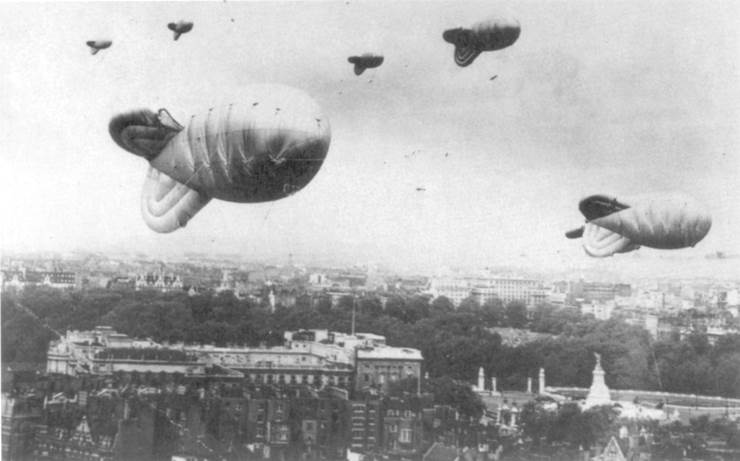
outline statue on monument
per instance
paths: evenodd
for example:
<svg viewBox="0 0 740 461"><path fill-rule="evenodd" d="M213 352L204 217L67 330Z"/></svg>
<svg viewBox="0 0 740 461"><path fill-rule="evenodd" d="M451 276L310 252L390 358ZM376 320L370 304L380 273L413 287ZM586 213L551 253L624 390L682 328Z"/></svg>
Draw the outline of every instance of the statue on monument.
<svg viewBox="0 0 740 461"><path fill-rule="evenodd" d="M610 392L605 383L605 373L601 365L601 354L594 352L594 354L596 361L592 374L592 384L590 388L584 404L586 408L599 405L609 404L611 401Z"/></svg>

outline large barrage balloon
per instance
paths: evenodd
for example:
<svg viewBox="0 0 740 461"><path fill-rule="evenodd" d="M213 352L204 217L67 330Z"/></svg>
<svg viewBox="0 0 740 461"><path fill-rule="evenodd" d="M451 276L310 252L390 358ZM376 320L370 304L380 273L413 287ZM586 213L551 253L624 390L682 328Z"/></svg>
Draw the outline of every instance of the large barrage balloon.
<svg viewBox="0 0 740 461"><path fill-rule="evenodd" d="M384 61L384 56L366 53L359 56L352 56L348 58L348 62L354 64L354 71L355 75L361 75L366 69L379 67Z"/></svg>
<svg viewBox="0 0 740 461"><path fill-rule="evenodd" d="M327 154L331 138L329 123L316 102L301 90L277 85L253 85L233 102L192 116L185 127L176 122L164 108L156 113L146 108L114 116L109 125L109 131L115 142L124 149L148 160L150 165L142 196L142 211L144 219L150 228L158 232L171 232L183 226L212 198L235 202L252 203L277 200L290 195L306 186L318 172Z"/></svg>
<svg viewBox="0 0 740 461"><path fill-rule="evenodd" d="M521 30L519 22L514 19L491 18L485 21L477 23L470 28L458 28L446 30L443 34L443 39L455 46L454 57L456 64L462 67L470 65L482 51L493 51L505 48L513 44L519 37Z"/></svg>
<svg viewBox="0 0 740 461"><path fill-rule="evenodd" d="M90 47L90 51L92 55L98 54L98 51L109 48L112 44L112 41L108 40L94 40L92 41L87 41L86 44Z"/></svg>
<svg viewBox="0 0 740 461"><path fill-rule="evenodd" d="M566 233L566 237L573 239L583 237L583 246L587 254L594 257L605 257L635 250L642 246L658 249L678 249L694 246L706 236L711 227L711 217L706 208L694 199L680 193L664 193L639 196L629 200L622 201L602 195L593 195L582 200L579 205L580 210L587 220L585 225Z"/></svg>
<svg viewBox="0 0 740 461"><path fill-rule="evenodd" d="M169 23L167 28L174 32L174 41L178 40L181 35L188 32L192 30L193 26L193 22L182 21L182 20L175 23Z"/></svg>

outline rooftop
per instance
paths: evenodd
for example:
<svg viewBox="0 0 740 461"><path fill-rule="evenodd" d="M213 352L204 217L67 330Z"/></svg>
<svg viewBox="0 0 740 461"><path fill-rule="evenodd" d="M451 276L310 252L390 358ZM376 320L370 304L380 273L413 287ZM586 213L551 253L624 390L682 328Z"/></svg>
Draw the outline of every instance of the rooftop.
<svg viewBox="0 0 740 461"><path fill-rule="evenodd" d="M408 348L388 347L377 347L373 348L359 348L357 351L357 359L372 359L381 360L385 359L394 360L415 360L422 361L423 358L420 350Z"/></svg>

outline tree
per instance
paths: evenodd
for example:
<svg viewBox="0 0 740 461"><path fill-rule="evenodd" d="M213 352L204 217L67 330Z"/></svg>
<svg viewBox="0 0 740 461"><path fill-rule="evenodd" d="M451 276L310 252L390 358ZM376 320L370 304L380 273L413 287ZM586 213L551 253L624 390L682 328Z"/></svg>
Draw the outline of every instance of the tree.
<svg viewBox="0 0 740 461"><path fill-rule="evenodd" d="M454 311L454 305L450 299L444 296L439 296L432 301L430 305L430 313L433 315L442 315L450 313Z"/></svg>
<svg viewBox="0 0 740 461"><path fill-rule="evenodd" d="M713 372L716 382L716 392L720 395L727 397L735 398L740 397L740 351L734 353L730 353L723 355L718 359Z"/></svg>
<svg viewBox="0 0 740 461"><path fill-rule="evenodd" d="M484 322L488 326L501 326L505 322L506 314L503 303L499 298L494 298L486 300L482 307L482 314Z"/></svg>
<svg viewBox="0 0 740 461"><path fill-rule="evenodd" d="M510 301L506 306L506 322L507 326L514 328L524 328L527 322L527 311L526 306L523 302L519 301Z"/></svg>
<svg viewBox="0 0 740 461"><path fill-rule="evenodd" d="M469 296L461 301L457 309L458 312L478 315L481 311L481 307L477 299L473 296Z"/></svg>
<svg viewBox="0 0 740 461"><path fill-rule="evenodd" d="M316 304L316 309L318 313L323 314L329 314L331 310L332 304L331 297L327 295L321 295L318 300Z"/></svg>
<svg viewBox="0 0 740 461"><path fill-rule="evenodd" d="M479 395L472 391L471 387L466 383L458 381L446 376L439 378L433 378L425 381L424 391L433 394L435 404L444 405L448 405L456 409L463 418L467 418L471 420L478 420L483 414L485 407Z"/></svg>
<svg viewBox="0 0 740 461"><path fill-rule="evenodd" d="M364 314L375 316L379 315L383 312L382 306L380 300L376 297L364 297L359 302L359 307L358 311Z"/></svg>
<svg viewBox="0 0 740 461"><path fill-rule="evenodd" d="M549 436L552 432L553 428L557 421L557 411L546 410L542 402L530 401L523 406L520 416L520 421L524 432L527 436L531 437L535 446L539 446L542 439Z"/></svg>

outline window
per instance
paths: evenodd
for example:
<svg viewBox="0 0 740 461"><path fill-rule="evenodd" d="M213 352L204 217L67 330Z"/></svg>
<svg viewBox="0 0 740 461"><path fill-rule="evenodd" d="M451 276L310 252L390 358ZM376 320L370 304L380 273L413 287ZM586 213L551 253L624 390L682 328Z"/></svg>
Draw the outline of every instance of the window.
<svg viewBox="0 0 740 461"><path fill-rule="evenodd" d="M410 429L402 429L400 433L399 441L403 443L411 443L412 439L412 430Z"/></svg>
<svg viewBox="0 0 740 461"><path fill-rule="evenodd" d="M276 427L274 441L277 442L284 443L288 442L289 438L289 429L287 425L281 425Z"/></svg>
<svg viewBox="0 0 740 461"><path fill-rule="evenodd" d="M364 377L365 382L369 382L370 378L369 374L365 374Z"/></svg>
<svg viewBox="0 0 740 461"><path fill-rule="evenodd" d="M393 433L398 432L398 426L395 424L389 424L388 428L389 432Z"/></svg>

